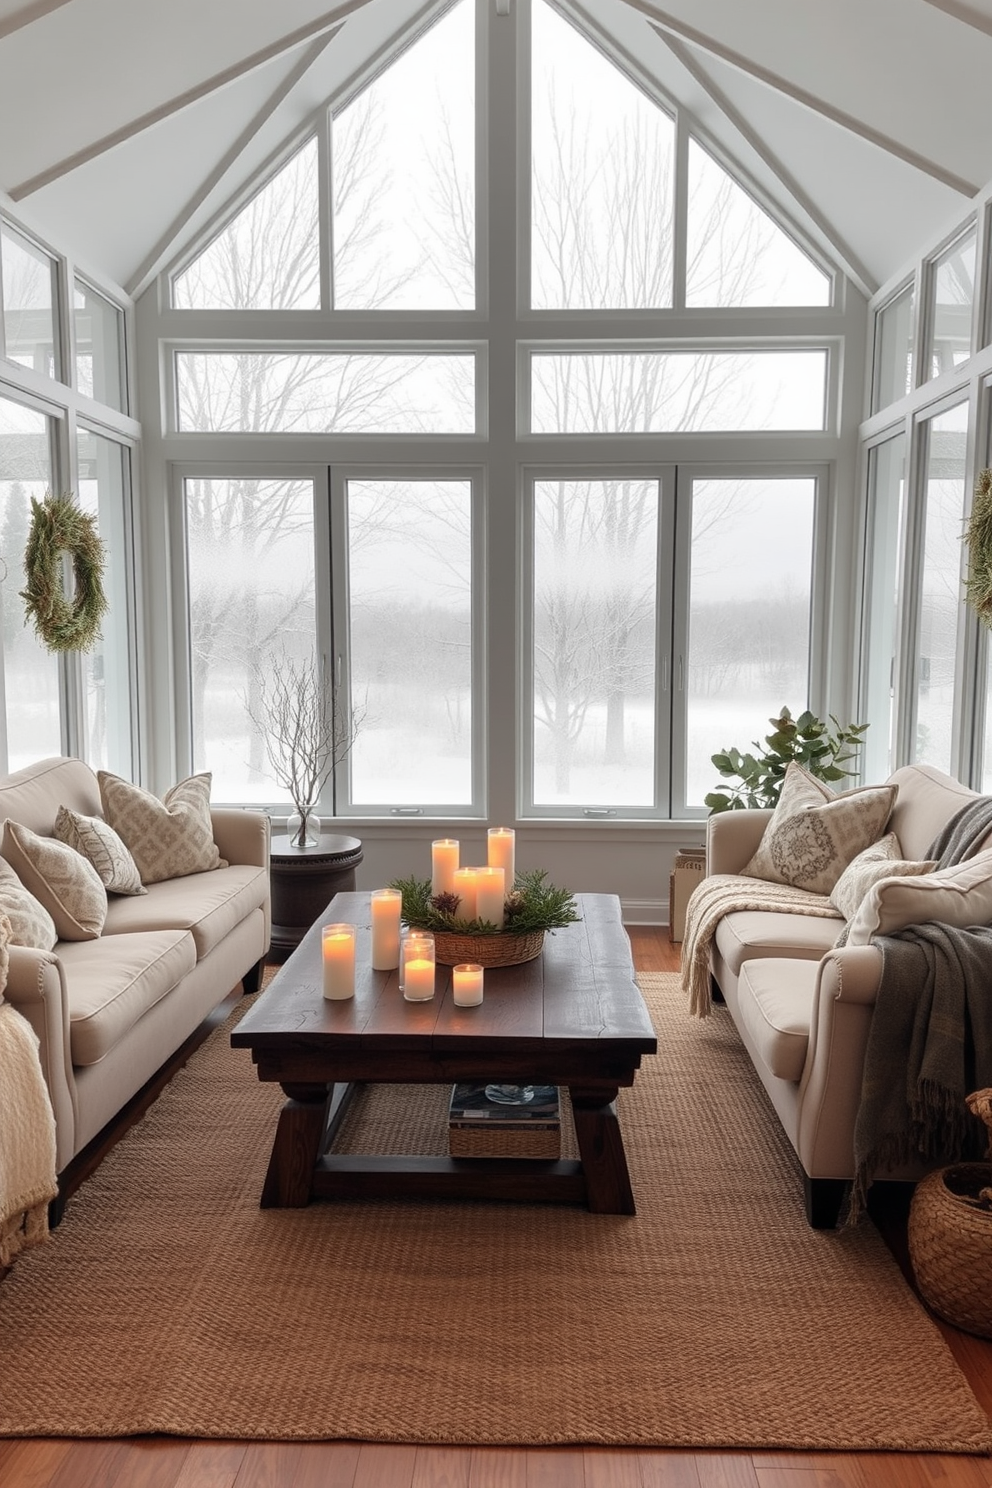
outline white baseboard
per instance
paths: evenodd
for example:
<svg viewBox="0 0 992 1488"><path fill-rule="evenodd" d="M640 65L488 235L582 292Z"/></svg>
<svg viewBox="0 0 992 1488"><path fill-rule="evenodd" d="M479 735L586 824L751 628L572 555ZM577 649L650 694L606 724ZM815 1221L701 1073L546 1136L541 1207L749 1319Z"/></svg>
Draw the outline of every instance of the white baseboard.
<svg viewBox="0 0 992 1488"><path fill-rule="evenodd" d="M660 900L645 900L621 899L622 923L631 925L668 926L670 921L669 899Z"/></svg>

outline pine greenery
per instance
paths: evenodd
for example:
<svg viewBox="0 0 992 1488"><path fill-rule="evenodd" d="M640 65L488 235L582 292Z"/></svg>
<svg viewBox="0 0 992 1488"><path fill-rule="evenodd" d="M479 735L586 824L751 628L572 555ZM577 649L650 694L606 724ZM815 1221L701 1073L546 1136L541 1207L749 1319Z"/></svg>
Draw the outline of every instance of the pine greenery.
<svg viewBox="0 0 992 1488"><path fill-rule="evenodd" d="M501 929L490 921L459 918L457 912L438 906L431 894L431 880L412 877L393 881L389 886L402 894L401 918L409 926L434 932L452 932L464 934L528 933L542 930L551 931L580 920L574 899L570 893L547 882L547 874L543 869L517 874L513 889L506 897L506 925Z"/></svg>

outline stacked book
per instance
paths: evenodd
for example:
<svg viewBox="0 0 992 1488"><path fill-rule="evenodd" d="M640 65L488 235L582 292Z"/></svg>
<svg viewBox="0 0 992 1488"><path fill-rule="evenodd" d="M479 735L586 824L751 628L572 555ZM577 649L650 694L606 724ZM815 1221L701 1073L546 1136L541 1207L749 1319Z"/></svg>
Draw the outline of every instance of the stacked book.
<svg viewBox="0 0 992 1488"><path fill-rule="evenodd" d="M513 1157L555 1159L560 1157L560 1110L558 1089L553 1086L535 1085L532 1099L522 1104L505 1104L492 1100L486 1093L487 1083L460 1083L453 1087L449 1110L449 1152L452 1157Z"/></svg>

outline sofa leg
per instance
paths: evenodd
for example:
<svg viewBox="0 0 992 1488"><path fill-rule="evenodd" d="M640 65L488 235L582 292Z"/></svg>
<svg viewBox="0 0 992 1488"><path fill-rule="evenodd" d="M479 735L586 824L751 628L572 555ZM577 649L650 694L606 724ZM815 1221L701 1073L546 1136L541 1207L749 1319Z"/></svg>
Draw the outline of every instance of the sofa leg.
<svg viewBox="0 0 992 1488"><path fill-rule="evenodd" d="M831 1229L836 1227L840 1214L841 1207L848 1185L846 1180L823 1178L812 1178L804 1172L803 1176L806 1214L809 1225L816 1229Z"/></svg>
<svg viewBox="0 0 992 1488"><path fill-rule="evenodd" d="M711 996L714 1003L722 1004L726 1001L721 988L716 978L711 974L710 980L711 986Z"/></svg>
<svg viewBox="0 0 992 1488"><path fill-rule="evenodd" d="M49 1230L54 1230L62 1220L67 1202L67 1196L60 1182L58 1194L50 1201L48 1208L48 1222Z"/></svg>
<svg viewBox="0 0 992 1488"><path fill-rule="evenodd" d="M258 961L243 976L242 981L243 995L248 995L257 992L261 984L261 979L265 964L265 956Z"/></svg>

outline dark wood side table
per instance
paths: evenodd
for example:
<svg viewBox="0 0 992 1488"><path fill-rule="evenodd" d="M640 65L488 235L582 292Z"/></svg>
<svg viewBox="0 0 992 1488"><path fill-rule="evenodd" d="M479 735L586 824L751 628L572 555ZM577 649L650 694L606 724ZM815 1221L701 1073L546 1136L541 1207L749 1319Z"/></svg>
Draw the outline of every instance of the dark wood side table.
<svg viewBox="0 0 992 1488"><path fill-rule="evenodd" d="M270 876L273 953L290 952L298 945L306 932L324 912L336 893L355 890L355 870L363 860L362 841L349 836L322 834L316 847L294 848L287 834L272 835L270 850Z"/></svg>

